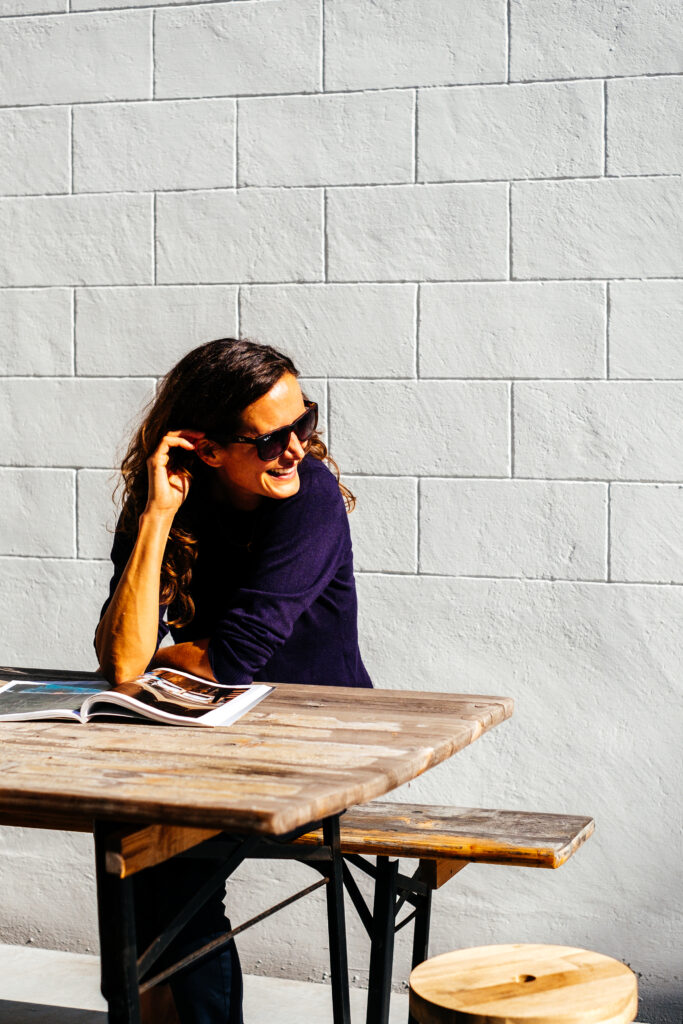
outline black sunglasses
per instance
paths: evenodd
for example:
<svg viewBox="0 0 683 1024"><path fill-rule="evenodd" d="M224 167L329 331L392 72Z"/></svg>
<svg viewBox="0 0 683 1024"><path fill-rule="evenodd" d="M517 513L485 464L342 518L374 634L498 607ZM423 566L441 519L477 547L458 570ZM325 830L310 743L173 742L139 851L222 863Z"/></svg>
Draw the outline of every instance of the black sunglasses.
<svg viewBox="0 0 683 1024"><path fill-rule="evenodd" d="M306 411L291 424L281 427L274 431L254 438L239 436L233 439L233 443L239 443L255 445L259 459L263 461L271 461L277 458L287 449L292 432L302 444L309 440L316 428L318 419L318 403L305 401Z"/></svg>

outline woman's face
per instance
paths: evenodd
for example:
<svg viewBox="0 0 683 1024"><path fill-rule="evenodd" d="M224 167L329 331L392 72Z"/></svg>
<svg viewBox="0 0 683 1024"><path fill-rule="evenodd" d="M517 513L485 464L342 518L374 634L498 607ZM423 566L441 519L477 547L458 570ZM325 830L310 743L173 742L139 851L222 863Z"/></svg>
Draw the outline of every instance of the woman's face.
<svg viewBox="0 0 683 1024"><path fill-rule="evenodd" d="M198 450L203 460L217 470L216 480L219 488L235 507L246 510L255 508L264 497L282 499L297 494L300 485L298 466L305 454L305 449L294 433L290 433L288 448L275 460L268 462L261 461L253 444L231 443L223 447L213 444L208 449L200 444ZM246 408L242 414L239 435L243 437L257 437L292 423L306 411L298 380L288 372L262 397Z"/></svg>

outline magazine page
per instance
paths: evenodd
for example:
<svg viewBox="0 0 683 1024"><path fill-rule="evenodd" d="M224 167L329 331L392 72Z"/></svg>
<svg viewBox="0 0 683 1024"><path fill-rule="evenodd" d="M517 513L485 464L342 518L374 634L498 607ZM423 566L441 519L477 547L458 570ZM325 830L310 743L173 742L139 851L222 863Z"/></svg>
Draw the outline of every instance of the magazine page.
<svg viewBox="0 0 683 1024"><path fill-rule="evenodd" d="M14 679L0 686L0 721L18 721L52 719L62 719L81 720L80 708L89 699L95 698L111 688L105 681L81 680L59 680L27 681L23 679Z"/></svg>
<svg viewBox="0 0 683 1024"><path fill-rule="evenodd" d="M112 704L134 711L143 716L159 721L198 725L229 725L265 697L273 688L263 684L230 687L215 683L177 670L158 669L102 693L93 695L83 704L82 713L84 721L94 714L113 713Z"/></svg>

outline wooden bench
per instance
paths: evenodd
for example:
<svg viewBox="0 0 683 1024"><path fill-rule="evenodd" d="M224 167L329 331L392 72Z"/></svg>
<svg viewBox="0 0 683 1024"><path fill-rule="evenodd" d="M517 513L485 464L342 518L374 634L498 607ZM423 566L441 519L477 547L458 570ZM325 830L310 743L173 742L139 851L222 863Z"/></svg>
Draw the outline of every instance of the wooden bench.
<svg viewBox="0 0 683 1024"><path fill-rule="evenodd" d="M388 1024L395 932L414 920L412 968L428 959L432 892L472 862L558 869L592 834L595 822L589 817L459 807L408 805L378 801L351 809L341 820L341 840L345 861L345 881L348 892L371 939L370 975L368 989L367 1024ZM351 863L374 878L374 900L371 914L348 868ZM419 860L412 877L401 874L397 858ZM308 833L299 841L303 844L321 843L321 833ZM412 908L400 922L397 917L406 902ZM365 859L370 855L378 857L375 865ZM417 1024L411 1015L408 1024Z"/></svg>
<svg viewBox="0 0 683 1024"><path fill-rule="evenodd" d="M341 845L345 860L344 877L347 891L371 940L367 1024L384 1024L388 1021L395 932L414 921L412 967L427 960L432 893L470 863L496 864L555 869L563 865L594 831L592 818L529 812L374 802L351 809L341 818ZM122 830L111 836L106 862L106 870L123 878L177 855L191 855L195 846L220 835L218 831L155 825ZM310 854L324 842L320 830L288 838L284 847L269 840L252 855L266 858L297 857L297 849ZM368 907L351 871L353 865L374 879L373 908ZM398 858L418 860L418 865L411 877L400 873ZM220 855L220 847L213 843L212 856ZM400 922L398 916L407 903L408 911Z"/></svg>
<svg viewBox="0 0 683 1024"><path fill-rule="evenodd" d="M388 1024L395 932L414 921L412 968L428 958L432 893L470 863L495 864L554 869L562 866L591 835L595 827L592 818L531 812L401 804L377 801L348 810L341 818L341 846L344 857L344 881L348 893L371 940L367 1024ZM177 856L229 857L232 840L221 843L219 830L163 825L132 825L109 834L104 868L109 873L123 879ZM251 856L278 859L300 859L316 868L316 847L324 850L321 830L263 841ZM59 813L37 812L31 821L23 811L20 821L15 821L12 811L0 812L0 823L77 831L92 831L92 821ZM374 880L373 909L367 905L351 870L352 865ZM417 860L418 864L411 877L399 872L399 858ZM407 903L407 912L400 921L399 915ZM319 861L318 870L324 871L324 861Z"/></svg>

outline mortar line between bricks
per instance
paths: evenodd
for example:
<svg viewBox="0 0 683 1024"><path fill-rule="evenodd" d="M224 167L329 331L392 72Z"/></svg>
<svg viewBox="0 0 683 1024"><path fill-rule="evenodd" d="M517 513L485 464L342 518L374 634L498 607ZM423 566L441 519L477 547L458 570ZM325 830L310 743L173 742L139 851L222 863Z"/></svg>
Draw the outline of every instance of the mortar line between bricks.
<svg viewBox="0 0 683 1024"><path fill-rule="evenodd" d="M329 248L328 225L328 191L325 187L323 191L322 216L322 254L323 276L323 282L327 283L329 276Z"/></svg>
<svg viewBox="0 0 683 1024"><path fill-rule="evenodd" d="M325 73L326 43L325 30L325 0L320 0L320 45L321 49L320 68L320 74L321 90L324 94L326 90Z"/></svg>
<svg viewBox="0 0 683 1024"><path fill-rule="evenodd" d="M236 290L236 335L238 339L242 337L242 287L238 286Z"/></svg>
<svg viewBox="0 0 683 1024"><path fill-rule="evenodd" d="M74 469L74 543L75 557L76 559L80 558L79 541L79 472Z"/></svg>
<svg viewBox="0 0 683 1024"><path fill-rule="evenodd" d="M153 373L149 373L145 375L114 375L92 374L78 374L76 379L83 380L94 380L104 382L128 383L130 380L147 381L151 383L155 378ZM0 376L0 381L6 382L31 381L47 380L52 382L63 381L74 382L74 376L70 374L55 374L50 376L34 374L32 375L12 375Z"/></svg>
<svg viewBox="0 0 683 1024"><path fill-rule="evenodd" d="M447 476L436 474L423 473L419 479L442 483L462 483L475 484L479 482L486 483L535 483L550 486L561 484L572 486L588 484L639 487L675 488L680 490L681 480L641 479L629 478L610 480L606 478L554 477L534 477L517 475L513 480L508 476ZM111 475L118 474L119 467L82 464L31 465L23 464L0 464L0 472L22 472L27 471L43 473L70 470L83 470L101 472ZM414 474L387 473L380 471L365 472L353 470L344 472L344 478L395 480L407 480L416 479Z"/></svg>
<svg viewBox="0 0 683 1024"><path fill-rule="evenodd" d="M157 286L158 274L157 243L157 227L158 205L158 197L156 191L153 195L152 208L152 278L153 286Z"/></svg>
<svg viewBox="0 0 683 1024"><path fill-rule="evenodd" d="M514 382L510 382L509 440L509 452L510 474L511 479L515 477L515 430L514 407Z"/></svg>
<svg viewBox="0 0 683 1024"><path fill-rule="evenodd" d="M610 330L611 308L611 287L608 280L605 284L605 376L609 381L611 372L610 361Z"/></svg>
<svg viewBox="0 0 683 1024"><path fill-rule="evenodd" d="M603 151L603 176L608 177L608 88L607 81L603 80L603 137L602 141Z"/></svg>
<svg viewBox="0 0 683 1024"><path fill-rule="evenodd" d="M395 577L393 578L418 579L477 581L481 580L535 584L544 584L550 586L569 586L580 585L610 587L632 586L683 588L683 582L652 580L615 580L572 578L521 576L457 574L441 574L425 572L418 574L395 570L356 570L355 575L372 578ZM68 559L54 559L57 560L68 561Z"/></svg>
<svg viewBox="0 0 683 1024"><path fill-rule="evenodd" d="M234 104L234 121L233 144L233 180L235 189L240 188L239 173L239 134L238 130L239 116L239 99L235 97Z"/></svg>
<svg viewBox="0 0 683 1024"><path fill-rule="evenodd" d="M512 281L514 279L513 266L513 252L512 229L512 182L509 182L507 188L507 228L508 236L507 240L508 244L507 248L508 280Z"/></svg>
<svg viewBox="0 0 683 1024"><path fill-rule="evenodd" d="M418 183L419 174L418 173L418 134L419 130L418 123L418 116L419 90L415 88L413 102L413 179L414 183Z"/></svg>
<svg viewBox="0 0 683 1024"><path fill-rule="evenodd" d="M71 334L72 376L76 377L78 364L77 353L77 339L76 335L77 325L77 298L76 293L77 289L75 287L71 289Z"/></svg>
<svg viewBox="0 0 683 1024"><path fill-rule="evenodd" d="M507 0L506 5L505 31L506 39L506 79L509 84L511 80L511 0Z"/></svg>
<svg viewBox="0 0 683 1024"><path fill-rule="evenodd" d="M420 556L421 550L421 520L422 498L422 478L417 476L416 483L416 543L415 558L416 574L421 576L421 560Z"/></svg>
<svg viewBox="0 0 683 1024"><path fill-rule="evenodd" d="M343 183L257 184L242 184L238 187L244 191L255 192L318 191L324 188L344 191L352 189L414 189L417 185L421 188L428 186L437 189L450 186L509 185L513 183L532 184L551 184L563 182L604 182L606 177L600 175L569 175L534 177L479 178L412 181L366 181ZM211 194L232 194L236 188L232 185L218 185L213 187L159 188L108 190L81 190L73 194L79 196L99 196L128 195L136 196L154 191L168 195ZM625 174L609 176L609 181L646 181L666 179L677 181L683 178L683 173L655 172L646 174ZM17 194L4 195L0 198L51 198L63 196L70 193L52 193L48 195Z"/></svg>
<svg viewBox="0 0 683 1024"><path fill-rule="evenodd" d="M420 379L420 330L421 308L421 285L417 283L415 293L415 329L414 374L416 379Z"/></svg>
<svg viewBox="0 0 683 1024"><path fill-rule="evenodd" d="M606 579L611 582L612 578L611 551L611 534L612 530L611 519L611 482L607 482L607 489L606 525Z"/></svg>
<svg viewBox="0 0 683 1024"><path fill-rule="evenodd" d="M476 278L424 279L418 282L413 278L347 280L327 279L304 280L254 281L239 279L212 281L199 281L183 280L158 282L157 287L188 287L199 288L247 286L251 288L289 287L362 286L382 285L386 286L413 285L417 283L424 285L531 285L543 283L564 284L585 284L602 282L606 279L602 276L591 278L516 278L512 281L502 277L490 278ZM49 284L0 285L0 291L35 291L75 287L89 290L141 289L154 287L153 282L115 284L99 282L73 284L72 280ZM611 281L643 284L658 282L681 282L681 275L666 277L614 277ZM509 376L496 379L511 379ZM591 378L570 378L575 379L595 379Z"/></svg>
<svg viewBox="0 0 683 1024"><path fill-rule="evenodd" d="M443 286L456 285L532 285L542 283L550 283L563 285L604 283L607 279L603 275L590 278L539 278L515 279L511 282L504 278L477 278L423 279L418 281L415 277L409 278L349 280L331 280L326 282L319 280L246 281L242 279L229 281L185 281L159 282L156 287L163 288L193 287L200 288L235 287L241 285L251 288L273 288L324 287L332 285L336 287L371 287L377 285L393 287L418 284ZM75 287L79 290L151 289L155 286L151 282L119 284L93 282L85 284L67 281L56 284L0 285L0 292L57 290ZM667 277L611 277L609 282L645 284L661 282L682 282L681 274ZM539 379L535 378L515 378L520 379ZM648 381L653 378L641 378ZM592 379L588 378L570 378L575 379Z"/></svg>
<svg viewBox="0 0 683 1024"><path fill-rule="evenodd" d="M155 97L160 100L209 99L231 98L238 95L247 98L295 97L300 96L369 93L393 91L411 91L417 88L427 90L497 87L516 85L568 84L599 81L617 81L662 78L681 78L683 71L667 72L644 72L633 74L608 74L597 72L591 75L538 78L493 79L457 82L427 83L416 81L400 85L396 84L328 89L291 90L260 92L220 93L208 97L202 94ZM37 19L68 17L72 19L88 15L104 15L165 11L178 14L187 6L195 7L203 5L208 8L217 6L213 0L200 0L195 4L161 4L144 7L95 8L74 12L49 12L26 14L0 15L0 22L30 18ZM91 105L116 102L143 101L150 97L122 97L117 99L75 101L71 100L58 103L20 103L3 106L45 106L64 105L75 102ZM263 0L237 0L243 2L263 3ZM224 3L237 1L233 0L223 0Z"/></svg>
<svg viewBox="0 0 683 1024"><path fill-rule="evenodd" d="M152 100L156 99L156 10L152 8L151 27L151 84L150 82Z"/></svg>
<svg viewBox="0 0 683 1024"><path fill-rule="evenodd" d="M517 183L536 185L565 182L650 181L666 179L676 181L683 179L683 173L663 173L611 175L607 180L603 175L565 176L556 177L457 179L434 181L364 182L329 184L241 184L238 191L253 192L285 192L289 191L314 192L324 189L342 191L368 189L411 189L428 187L437 189L452 186L470 187L475 186L511 185ZM49 200L84 197L106 197L127 196L136 197L153 193L171 196L204 195L235 195L236 187L231 184L212 187L162 188L128 189L104 191L88 190L34 194L20 193L8 193L0 196L0 202L11 200ZM532 280L546 280L537 277Z"/></svg>
<svg viewBox="0 0 683 1024"><path fill-rule="evenodd" d="M328 377L325 382L326 414L327 440L328 451L332 449L331 422L331 404L330 381Z"/></svg>
<svg viewBox="0 0 683 1024"><path fill-rule="evenodd" d="M69 188L69 194L74 194L74 109L71 105L68 109L68 131L69 135L68 146L68 166Z"/></svg>
<svg viewBox="0 0 683 1024"><path fill-rule="evenodd" d="M418 573L396 570L356 570L356 576L379 579L386 578L400 578L412 580L422 580L427 579L453 581L489 581L493 582L533 584L551 586L569 586L636 587L655 587L677 589L683 588L683 582L651 580L613 580L595 579L492 575ZM17 554L1 554L0 561L4 562L19 561L49 562L101 566L111 565L108 558L83 556L76 558L72 556Z"/></svg>
<svg viewBox="0 0 683 1024"><path fill-rule="evenodd" d="M366 384L375 382L400 384L404 383L467 384L502 384L506 383L561 384L588 383L616 385L621 384L683 384L683 378L629 378L581 377L543 378L511 377L437 377L423 376L417 379L413 376L382 377L373 375L362 377L333 376L329 379L334 383ZM154 380L156 371L150 371L146 373L93 373L77 372L76 377L81 380L117 381L123 383L132 380ZM0 381L41 381L74 380L74 375L61 373L45 374L13 374L0 374ZM326 380L322 373L304 374L308 380Z"/></svg>

